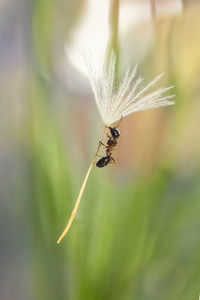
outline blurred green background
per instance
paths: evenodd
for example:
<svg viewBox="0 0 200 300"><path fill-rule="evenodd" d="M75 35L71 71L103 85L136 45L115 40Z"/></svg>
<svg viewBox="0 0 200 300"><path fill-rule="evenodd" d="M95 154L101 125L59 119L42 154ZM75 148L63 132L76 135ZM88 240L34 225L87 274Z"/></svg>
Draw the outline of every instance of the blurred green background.
<svg viewBox="0 0 200 300"><path fill-rule="evenodd" d="M68 234L59 246L55 242L64 227L70 214L84 176L96 148L103 129L87 79L74 63L73 50L67 55L68 49L73 49L83 22L87 21L87 9L99 5L100 1L46 0L9 0L0 2L0 166L0 299L5 300L97 299L186 300L198 299L200 291L200 142L199 134L200 106L200 1L121 1L118 14L118 1L101 1L102 8L99 12L100 17L107 11L110 16L105 24L110 30L106 45L96 44L101 33L98 28L89 38L102 52L112 46L118 51L119 79L127 67L139 64L139 72L150 81L160 72L165 72L164 86L175 85L175 106L135 114L124 119L120 126L121 135L115 155L118 164L102 169L93 168L75 220ZM89 25L95 29L97 22L94 18ZM85 48L92 47L85 42Z"/></svg>

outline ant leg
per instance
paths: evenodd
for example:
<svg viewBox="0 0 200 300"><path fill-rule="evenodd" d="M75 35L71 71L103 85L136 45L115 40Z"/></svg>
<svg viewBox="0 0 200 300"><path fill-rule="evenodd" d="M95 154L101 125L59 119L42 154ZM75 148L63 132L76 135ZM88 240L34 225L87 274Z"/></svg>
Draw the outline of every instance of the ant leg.
<svg viewBox="0 0 200 300"><path fill-rule="evenodd" d="M108 147L106 151L106 152L108 155L112 155L112 151L117 150L114 148L110 148Z"/></svg>
<svg viewBox="0 0 200 300"><path fill-rule="evenodd" d="M111 159L110 163L115 164L116 162L114 158L112 156Z"/></svg>
<svg viewBox="0 0 200 300"><path fill-rule="evenodd" d="M111 137L108 133L107 136L109 139L112 139L112 135Z"/></svg>
<svg viewBox="0 0 200 300"><path fill-rule="evenodd" d="M99 141L99 146L101 146L101 145L107 148L107 146L101 141Z"/></svg>

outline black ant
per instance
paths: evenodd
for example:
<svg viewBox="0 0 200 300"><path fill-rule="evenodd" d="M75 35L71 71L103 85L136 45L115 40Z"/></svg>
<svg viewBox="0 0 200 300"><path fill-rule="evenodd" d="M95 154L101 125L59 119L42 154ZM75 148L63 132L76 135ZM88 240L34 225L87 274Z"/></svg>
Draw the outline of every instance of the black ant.
<svg viewBox="0 0 200 300"><path fill-rule="evenodd" d="M102 141L100 141L100 144L106 147L106 155L107 156L103 157L97 161L96 166L100 168L105 166L110 163L115 163L115 159L112 156L112 152L117 144L117 139L119 138L120 134L120 132L117 127L118 127L121 120L121 118L117 126L115 127L108 127L110 131L111 135L107 135L109 138L107 142L107 145L104 145Z"/></svg>

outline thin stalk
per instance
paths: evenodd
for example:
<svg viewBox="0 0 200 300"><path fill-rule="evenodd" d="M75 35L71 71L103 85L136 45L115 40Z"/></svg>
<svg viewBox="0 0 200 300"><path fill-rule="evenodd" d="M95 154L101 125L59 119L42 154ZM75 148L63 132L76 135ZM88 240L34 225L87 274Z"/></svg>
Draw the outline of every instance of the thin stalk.
<svg viewBox="0 0 200 300"><path fill-rule="evenodd" d="M156 20L156 0L150 0L151 13L151 17L154 23Z"/></svg>
<svg viewBox="0 0 200 300"><path fill-rule="evenodd" d="M95 154L92 160L88 170L83 181L82 185L80 190L76 201L72 212L70 217L64 230L60 236L57 241L57 243L58 245L67 233L70 228L73 221L76 215L81 199L89 176L92 168L95 162L97 156L99 152L101 147L101 143L99 143L99 145ZM103 141L104 137L106 132L107 126L105 126L104 129L103 135L101 141Z"/></svg>
<svg viewBox="0 0 200 300"><path fill-rule="evenodd" d="M120 4L120 0L110 0L110 4L109 19L108 18L110 32L109 37L107 52L108 53L107 58L107 62L108 62L112 53L113 52L114 52L116 56L115 75L115 82L119 81L118 80L118 74L119 54L119 45L118 36L119 18Z"/></svg>

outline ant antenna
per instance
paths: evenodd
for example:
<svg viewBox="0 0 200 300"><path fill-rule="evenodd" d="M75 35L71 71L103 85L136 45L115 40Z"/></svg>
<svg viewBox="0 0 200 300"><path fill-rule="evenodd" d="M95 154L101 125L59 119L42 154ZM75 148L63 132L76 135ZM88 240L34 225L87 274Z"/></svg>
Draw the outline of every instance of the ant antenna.
<svg viewBox="0 0 200 300"><path fill-rule="evenodd" d="M118 128L122 120L123 116L122 115L118 123L117 124L116 128Z"/></svg>

